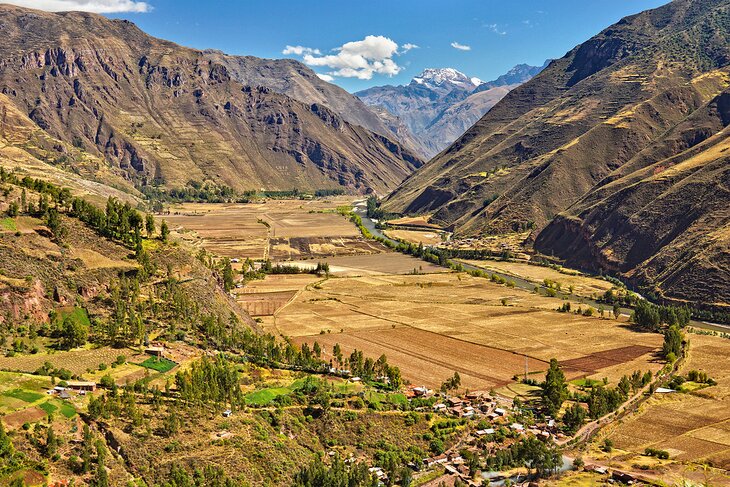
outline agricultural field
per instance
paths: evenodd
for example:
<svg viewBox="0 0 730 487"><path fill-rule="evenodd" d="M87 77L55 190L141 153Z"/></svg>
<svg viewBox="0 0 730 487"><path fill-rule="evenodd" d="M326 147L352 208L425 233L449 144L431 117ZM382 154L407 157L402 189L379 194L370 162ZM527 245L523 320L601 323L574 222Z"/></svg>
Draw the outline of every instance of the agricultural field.
<svg viewBox="0 0 730 487"><path fill-rule="evenodd" d="M718 337L689 334L690 344L689 356L679 372L685 376L691 369L707 372L718 385L696 388L688 393L655 394L633 415L622 421L608 427L600 439L611 438L616 448L614 455L615 461L626 465L650 461L642 455L647 447L668 451L671 461L665 461L658 466L682 476L694 476L690 463L703 463L726 470L730 469L730 409L727 404L730 399L730 364L726 358L730 353L730 340ZM730 485L730 477L714 477L718 473L709 468L708 472L713 478L711 485ZM678 465L673 462L687 462ZM702 476L706 473L701 469Z"/></svg>
<svg viewBox="0 0 730 487"><path fill-rule="evenodd" d="M129 349L116 349L109 347L100 347L50 353L43 353L24 355L18 355L11 357L0 357L0 369L32 373L39 369L47 362L52 363L55 368L68 370L72 373L78 375L97 370L100 364L111 364L120 355L134 355Z"/></svg>
<svg viewBox="0 0 730 487"><path fill-rule="evenodd" d="M622 375L638 370L658 370L664 364L655 355L661 345L661 335L633 332L625 322L554 311L563 301L500 285L462 273L393 276L392 275L329 279L300 293L293 302L274 315L274 330L286 336L295 337L297 342L319 342L331 347L337 342L346 350L357 348L375 354L385 353L392 362L401 368L405 377L416 383L437 386L455 370L459 371L466 387L482 389L505 385L516 374L524 373L526 356L529 373L544 371L546 362L554 357L561 361L569 378L587 378L615 383Z"/></svg>
<svg viewBox="0 0 730 487"><path fill-rule="evenodd" d="M52 414L57 417L70 419L77 415L77 410L83 401L75 398L70 401L61 400L54 396L46 393L52 386L49 377L38 376L26 374L9 372L0 372L0 412L3 416L3 423L11 428L17 428L28 422L38 421Z"/></svg>
<svg viewBox="0 0 730 487"><path fill-rule="evenodd" d="M418 273L426 274L446 272L447 269L404 254L392 252L382 253L383 254L367 255L339 256L322 259L320 261L329 263L330 275L341 276L392 275ZM290 264L314 268L317 261L297 260Z"/></svg>
<svg viewBox="0 0 730 487"><path fill-rule="evenodd" d="M536 284L543 284L546 279L561 285L561 289L565 292L572 286L574 294L587 297L602 295L613 287L610 282L600 279L584 275L577 271L566 269L561 272L552 268L517 262L493 260L458 260L460 261L488 271L500 273L521 278Z"/></svg>
<svg viewBox="0 0 730 487"><path fill-rule="evenodd" d="M244 287L235 289L234 293L237 301L250 314L256 317L273 315L282 307L286 305L297 293L308 285L320 280L322 278L309 274L287 274L285 275L270 275L261 280L253 280L246 283Z"/></svg>
<svg viewBox="0 0 730 487"><path fill-rule="evenodd" d="M239 204L204 204L188 203L172 206L170 214L160 215L182 239L197 247L201 247L214 254L222 257L282 260L325 257L335 255L370 254L384 252L384 247L376 242L363 239L356 227L336 211L338 207L349 206L350 198L339 197L330 199L298 200L269 200L262 202Z"/></svg>
<svg viewBox="0 0 730 487"><path fill-rule="evenodd" d="M416 227L429 228L437 230L441 230L441 227L437 225L430 222L431 215L420 215L422 216L407 217L397 218L399 219L388 220L388 224L393 226L410 227Z"/></svg>
<svg viewBox="0 0 730 487"><path fill-rule="evenodd" d="M385 235L393 239L400 240L417 244L429 245L433 246L441 244L443 241L442 234L436 231L422 231L412 230L390 229L383 232Z"/></svg>

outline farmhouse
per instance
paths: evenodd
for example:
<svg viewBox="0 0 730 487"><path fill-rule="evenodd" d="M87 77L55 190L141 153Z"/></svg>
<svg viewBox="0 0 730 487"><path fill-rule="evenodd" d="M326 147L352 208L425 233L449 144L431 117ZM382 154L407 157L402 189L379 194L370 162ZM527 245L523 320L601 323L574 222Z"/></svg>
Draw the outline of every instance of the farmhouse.
<svg viewBox="0 0 730 487"><path fill-rule="evenodd" d="M91 392L95 392L97 387L97 383L93 381L68 381L68 388L72 390L79 391Z"/></svg>
<svg viewBox="0 0 730 487"><path fill-rule="evenodd" d="M443 464L447 462L448 458L446 454L442 454L437 456L424 459L424 465L428 467L432 467L439 464Z"/></svg>

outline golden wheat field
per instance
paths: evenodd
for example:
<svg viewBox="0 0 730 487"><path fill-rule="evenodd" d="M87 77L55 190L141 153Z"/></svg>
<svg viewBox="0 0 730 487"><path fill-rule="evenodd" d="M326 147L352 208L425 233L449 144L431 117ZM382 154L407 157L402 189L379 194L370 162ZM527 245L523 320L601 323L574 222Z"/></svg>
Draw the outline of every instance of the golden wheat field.
<svg viewBox="0 0 730 487"><path fill-rule="evenodd" d="M304 290L287 306L275 314L272 324L276 332L310 342L315 340L333 345L338 342L346 349L382 350L413 381L433 385L446 378L445 371L462 369L464 374L471 377L469 385L476 388L487 388L508 380L515 374L524 372L525 355L531 372L544 370L544 363L555 357L562 362L569 377L607 378L610 383L635 370L658 370L662 365L655 355L661 344L661 335L634 332L623 322L554 311L561 301L493 283L461 273L392 276L391 275L328 279ZM413 350L426 345L432 348L419 352ZM468 355L479 358L471 361L463 360Z"/></svg>

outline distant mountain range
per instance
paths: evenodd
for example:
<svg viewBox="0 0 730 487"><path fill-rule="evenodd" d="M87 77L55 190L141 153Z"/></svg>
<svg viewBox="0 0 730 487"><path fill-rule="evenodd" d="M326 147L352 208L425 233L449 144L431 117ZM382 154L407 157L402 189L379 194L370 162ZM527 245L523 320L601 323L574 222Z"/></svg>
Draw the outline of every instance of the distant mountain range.
<svg viewBox="0 0 730 487"><path fill-rule="evenodd" d="M530 79L542 70L544 66L538 67L521 64L493 81L485 82L475 77L470 77L452 68L426 69L418 76L414 77L408 85L397 86L389 85L370 88L356 93L360 99L386 117L395 117L407 127L415 138L416 149L428 158L432 157L450 144L472 125L513 88Z"/></svg>
<svg viewBox="0 0 730 487"><path fill-rule="evenodd" d="M725 306L730 302L730 32L730 0L676 0L662 7L627 17L557 59L533 79L514 89L448 148L407 179L385 202L385 210L410 214L432 214L434 221L454 230L459 235L490 234L529 230L536 249L544 254L560 257L573 266L620 275L658 297L671 297L679 302L712 303Z"/></svg>
<svg viewBox="0 0 730 487"><path fill-rule="evenodd" d="M200 51L148 36L129 21L109 19L95 14L75 12L51 13L0 4L0 28L4 37L0 47L0 104L4 113L14 113L22 130L3 122L2 137L21 151L28 165L48 164L132 191L157 187L170 189L205 181L237 189L305 190L343 188L353 192L388 192L423 163L419 157L399 143L384 121L354 96L318 78L309 68L292 60L266 60L250 57L229 56L217 51ZM2 164L22 165L17 158L0 160ZM28 139L32 127L39 128L43 133Z"/></svg>

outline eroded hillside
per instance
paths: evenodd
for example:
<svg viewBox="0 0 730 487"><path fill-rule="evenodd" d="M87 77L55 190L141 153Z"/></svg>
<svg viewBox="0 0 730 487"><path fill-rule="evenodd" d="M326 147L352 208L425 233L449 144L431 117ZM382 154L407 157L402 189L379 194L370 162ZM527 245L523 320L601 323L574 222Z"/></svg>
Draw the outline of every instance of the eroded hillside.
<svg viewBox="0 0 730 487"><path fill-rule="evenodd" d="M265 189L283 190L343 187L356 192L385 191L393 188L422 162L417 157L384 136L350 123L321 103L304 104L268 88L241 84L236 73L209 53L186 48L148 36L131 23L83 13L46 13L4 5L0 10L5 40L0 51L0 87L10 102L50 136L102 160L136 186L159 185L168 188L182 187L189 181L209 181L238 190Z"/></svg>

